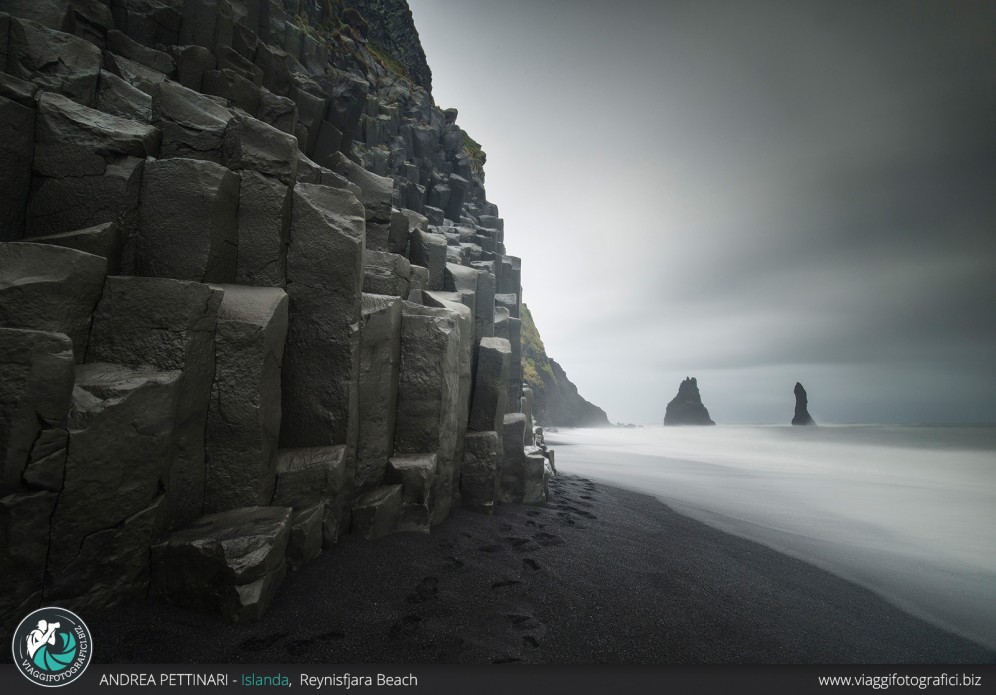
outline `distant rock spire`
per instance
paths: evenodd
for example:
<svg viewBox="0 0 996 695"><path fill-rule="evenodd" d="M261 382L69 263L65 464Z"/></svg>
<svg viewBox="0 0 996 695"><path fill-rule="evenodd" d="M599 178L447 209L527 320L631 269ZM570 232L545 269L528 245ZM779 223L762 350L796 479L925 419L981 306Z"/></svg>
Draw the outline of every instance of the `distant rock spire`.
<svg viewBox="0 0 996 695"><path fill-rule="evenodd" d="M791 425L814 425L816 424L808 411L808 399L806 389L797 381L794 388L794 394L796 399L795 412L794 416Z"/></svg>
<svg viewBox="0 0 996 695"><path fill-rule="evenodd" d="M688 377L680 384L677 396L667 405L664 421L664 425L716 425L710 418L708 411L702 402L696 378L692 377Z"/></svg>

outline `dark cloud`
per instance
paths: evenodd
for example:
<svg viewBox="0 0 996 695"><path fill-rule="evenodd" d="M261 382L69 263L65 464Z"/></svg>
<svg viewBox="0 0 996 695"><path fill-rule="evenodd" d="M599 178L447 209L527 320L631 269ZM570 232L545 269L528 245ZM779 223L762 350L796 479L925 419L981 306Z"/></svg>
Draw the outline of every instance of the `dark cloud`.
<svg viewBox="0 0 996 695"><path fill-rule="evenodd" d="M509 250L524 257L524 293L549 349L585 394L619 420L656 423L683 374L699 373L719 422L777 420L794 381L801 378L832 419L887 421L996 420L996 55L996 2L835 1L818 2L508 2L411 0L434 74L436 99L461 109L460 121L488 151L488 192L505 215Z"/></svg>

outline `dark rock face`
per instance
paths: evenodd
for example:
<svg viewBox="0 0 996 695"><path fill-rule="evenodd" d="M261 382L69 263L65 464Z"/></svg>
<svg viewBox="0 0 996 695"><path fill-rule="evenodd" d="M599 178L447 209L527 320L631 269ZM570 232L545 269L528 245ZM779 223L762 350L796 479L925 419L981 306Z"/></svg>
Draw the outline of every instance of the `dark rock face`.
<svg viewBox="0 0 996 695"><path fill-rule="evenodd" d="M355 384L358 371L354 364L358 359L358 337L355 327L360 318L362 283L364 221L362 205L350 192L319 185L297 184L294 193L289 249L287 255L287 290L290 300L290 320L285 351L285 369L283 383L284 415L280 440L287 446L319 446L355 443L357 393Z"/></svg>
<svg viewBox="0 0 996 695"><path fill-rule="evenodd" d="M204 510L210 512L242 507L268 504L274 488L275 462L281 418L281 366L287 327L287 294L279 288L218 285L224 294L219 310L215 344L216 367L206 434L206 473Z"/></svg>
<svg viewBox="0 0 996 695"><path fill-rule="evenodd" d="M492 514L498 498L502 465L503 449L502 437L496 430L486 432L468 432L464 439L464 456L461 480L461 493L463 505L475 511L486 514Z"/></svg>
<svg viewBox="0 0 996 695"><path fill-rule="evenodd" d="M171 464L171 437L182 374L176 371L160 371L147 366L131 367L91 362L77 369L70 425L69 455L66 460L64 482L52 523L52 540L49 549L46 596L91 609L109 605L124 598L142 596L149 580L148 549L155 538L165 530L168 512L164 495L159 493L160 481Z"/></svg>
<svg viewBox="0 0 996 695"><path fill-rule="evenodd" d="M506 409L508 369L511 351L508 341L503 338L485 338L480 341L469 422L469 430L497 432L501 430Z"/></svg>
<svg viewBox="0 0 996 695"><path fill-rule="evenodd" d="M239 176L222 165L197 159L170 158L150 162L146 165L143 181L139 231L138 270L143 275L209 282L225 283L235 280L237 260L237 215L240 187Z"/></svg>
<svg viewBox="0 0 996 695"><path fill-rule="evenodd" d="M696 377L687 378L680 384L677 396L667 405L664 421L664 425L716 425L710 418L708 411L702 402L698 387Z"/></svg>
<svg viewBox="0 0 996 695"><path fill-rule="evenodd" d="M99 223L117 221L126 230L133 230L137 223L141 182L146 159L160 155L160 131L149 125L103 113L58 94L42 92L36 116L36 142L33 164L32 192L28 201L25 237L73 231Z"/></svg>
<svg viewBox="0 0 996 695"><path fill-rule="evenodd" d="M0 325L12 328L22 328L63 333L72 339L77 361L81 362L86 353L91 317L103 286L107 263L105 259L78 250L49 245L16 242L3 245L3 254L0 258Z"/></svg>
<svg viewBox="0 0 996 695"><path fill-rule="evenodd" d="M457 124L457 110L437 108L429 92L431 77L405 0L310 2L267 0L7 0L0 5L0 520L0 630L45 601L87 611L152 595L233 621L256 620L265 610L285 575L335 545L346 531L372 539L401 530L429 533L457 503L486 514L501 502L545 503L553 453L534 435L533 417L542 417L543 395L524 387L522 261L505 253L504 222L484 193L483 151ZM578 425L588 405L552 362Z"/></svg>
<svg viewBox="0 0 996 695"><path fill-rule="evenodd" d="M395 57L406 69L413 82L431 92L432 76L414 24L411 11L406 0L347 0L345 4L359 12L366 22L368 39Z"/></svg>
<svg viewBox="0 0 996 695"><path fill-rule="evenodd" d="M398 530L429 533L432 519L432 497L437 471L437 458L435 454L399 456L390 459L386 476L387 483L402 485L402 503L401 514L398 524Z"/></svg>
<svg viewBox="0 0 996 695"><path fill-rule="evenodd" d="M797 381L794 388L794 393L796 401L794 416L791 423L793 425L815 425L815 422L808 412L808 399L806 389Z"/></svg>
<svg viewBox="0 0 996 695"><path fill-rule="evenodd" d="M6 191L6 195L0 198L0 241L18 240L24 232L26 206L31 185L32 162L34 154L34 130L35 114L32 108L0 95L0 156L6 165L0 169L0 190Z"/></svg>
<svg viewBox="0 0 996 695"><path fill-rule="evenodd" d="M362 303L359 388L359 433L355 479L356 487L363 489L379 485L383 481L386 468L394 449L402 333L402 302L399 298L364 293Z"/></svg>
<svg viewBox="0 0 996 695"><path fill-rule="evenodd" d="M26 485L22 477L34 466L55 467L54 475L59 481L53 491L61 489L62 470L68 444L68 418L74 381L74 358L72 342L66 334L1 327L0 332L0 457L0 494L13 493ZM60 446L52 447L51 442L60 442Z"/></svg>
<svg viewBox="0 0 996 695"><path fill-rule="evenodd" d="M460 332L458 316L450 309L425 307L405 302L402 308L401 354L397 417L394 444L395 454L436 454L437 474L433 499L434 517L441 521L448 512L452 497L451 481L457 448L457 430L460 388Z"/></svg>
<svg viewBox="0 0 996 695"><path fill-rule="evenodd" d="M401 515L402 507L402 484L395 484L376 488L364 494L356 502L352 510L353 530L368 540L373 540L393 532L396 528Z"/></svg>
<svg viewBox="0 0 996 695"><path fill-rule="evenodd" d="M77 250L107 259L107 275L116 275L120 273L121 251L121 243L120 228L117 223L111 222L75 231L39 237L32 237L31 242L38 244L48 244Z"/></svg>
<svg viewBox="0 0 996 695"><path fill-rule="evenodd" d="M204 497L205 471L205 432L215 369L215 332L223 291L197 283L165 278L113 277L105 281L103 294L94 313L87 361L134 366L152 365L160 370L181 372L177 388L176 408L171 429L172 445L171 461L164 475L164 485L168 492L168 522L172 528L200 516Z"/></svg>

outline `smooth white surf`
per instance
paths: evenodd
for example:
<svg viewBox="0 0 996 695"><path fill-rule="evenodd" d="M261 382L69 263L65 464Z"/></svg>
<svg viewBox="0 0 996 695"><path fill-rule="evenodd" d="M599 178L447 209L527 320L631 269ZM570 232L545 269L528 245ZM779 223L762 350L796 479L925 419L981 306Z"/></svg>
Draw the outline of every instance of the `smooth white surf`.
<svg viewBox="0 0 996 695"><path fill-rule="evenodd" d="M713 427L566 429L546 434L546 442L556 449L557 469L658 497L675 510L724 531L745 537L816 565L870 589L909 612L996 650L996 427L892 427L888 426L752 427Z"/></svg>

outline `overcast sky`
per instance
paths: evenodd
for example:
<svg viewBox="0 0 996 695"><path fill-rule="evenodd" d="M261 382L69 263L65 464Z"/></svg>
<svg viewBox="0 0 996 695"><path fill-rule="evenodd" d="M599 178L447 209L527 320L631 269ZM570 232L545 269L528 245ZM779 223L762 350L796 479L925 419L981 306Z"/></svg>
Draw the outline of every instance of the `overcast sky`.
<svg viewBox="0 0 996 695"><path fill-rule="evenodd" d="M730 1L409 0L431 69L436 103L459 109L458 123L487 151L487 193L505 219L507 252L523 257L523 291L551 357L560 362L583 395L606 410L612 421L658 425L683 376L697 376L705 405L718 423L789 423L796 380L804 383L817 422L996 422L996 25L994 2Z"/></svg>

